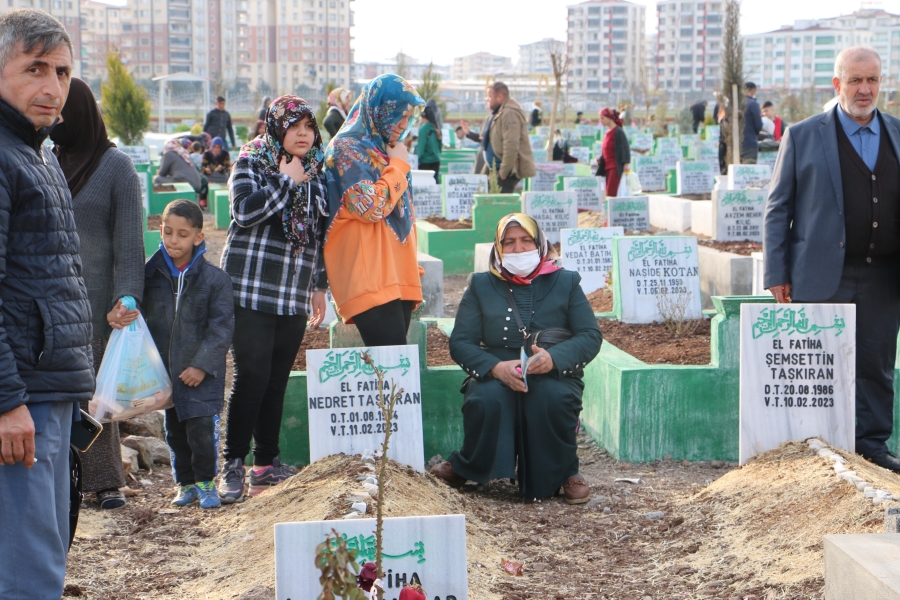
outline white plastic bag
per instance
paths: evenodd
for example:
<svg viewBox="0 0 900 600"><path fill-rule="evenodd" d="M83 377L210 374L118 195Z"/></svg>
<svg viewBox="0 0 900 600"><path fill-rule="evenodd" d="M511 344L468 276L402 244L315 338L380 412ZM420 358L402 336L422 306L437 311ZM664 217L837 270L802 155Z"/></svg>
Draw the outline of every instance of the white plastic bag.
<svg viewBox="0 0 900 600"><path fill-rule="evenodd" d="M637 173L632 170L626 172L625 178L627 187L629 192L628 196L636 196L642 192L642 186Z"/></svg>
<svg viewBox="0 0 900 600"><path fill-rule="evenodd" d="M112 332L97 376L95 393L89 404L91 416L102 422L124 420L156 410L172 407L173 386L142 315L138 315L137 320L125 329L117 329ZM124 297L123 304L131 311L137 306L132 298Z"/></svg>
<svg viewBox="0 0 900 600"><path fill-rule="evenodd" d="M627 197L630 195L628 190L627 183L627 175L623 175L620 180L620 182L617 190L616 197Z"/></svg>

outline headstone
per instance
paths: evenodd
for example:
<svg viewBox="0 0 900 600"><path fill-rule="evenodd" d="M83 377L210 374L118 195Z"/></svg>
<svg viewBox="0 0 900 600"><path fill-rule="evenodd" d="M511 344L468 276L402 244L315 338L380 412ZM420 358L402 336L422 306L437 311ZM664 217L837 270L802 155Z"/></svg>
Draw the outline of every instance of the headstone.
<svg viewBox="0 0 900 600"><path fill-rule="evenodd" d="M564 191L570 191L576 193L576 203L578 209L584 209L594 211L603 211L605 192L603 185L603 178L597 177L563 177L563 181Z"/></svg>
<svg viewBox="0 0 900 600"><path fill-rule="evenodd" d="M448 174L454 175L457 174L473 174L475 162L449 162L447 166L448 166Z"/></svg>
<svg viewBox="0 0 900 600"><path fill-rule="evenodd" d="M625 134L630 137L632 135L640 132L639 128L635 126L627 126L627 125L622 127Z"/></svg>
<svg viewBox="0 0 900 600"><path fill-rule="evenodd" d="M728 165L727 189L731 190L754 189L768 190L772 174L770 165Z"/></svg>
<svg viewBox="0 0 900 600"><path fill-rule="evenodd" d="M652 134L644 133L635 133L629 141L630 149L637 152L648 152L652 150L654 143L654 139Z"/></svg>
<svg viewBox="0 0 900 600"><path fill-rule="evenodd" d="M137 173L141 188L143 208L145 214L149 214L149 179L150 175L147 171L145 166L144 170L138 170Z"/></svg>
<svg viewBox="0 0 900 600"><path fill-rule="evenodd" d="M545 145L547 141L547 136L543 135L534 134L530 134L529 137L531 147L533 151L540 150L545 150Z"/></svg>
<svg viewBox="0 0 900 600"><path fill-rule="evenodd" d="M435 181L431 177L431 183L418 185L414 182L412 193L413 204L415 209L416 218L424 218L432 216L443 216L442 185L433 182Z"/></svg>
<svg viewBox="0 0 900 600"><path fill-rule="evenodd" d="M667 190L666 183L667 172L664 158L656 156L643 156L639 155L634 157L632 162L641 184L642 190L646 192L663 191Z"/></svg>
<svg viewBox="0 0 900 600"><path fill-rule="evenodd" d="M307 350L307 359L310 453L310 463L335 453L358 454L365 450L378 448L383 440L385 423L375 403L378 392L374 368L366 364L360 356L365 349L377 365L387 373L385 381L389 393L391 383L404 390L395 407L392 429L392 436L388 456L419 471L424 471L424 455L418 347L414 345L365 348Z"/></svg>
<svg viewBox="0 0 900 600"><path fill-rule="evenodd" d="M474 195L488 193L488 179L486 175L449 175L444 177L443 184L445 217L450 220L457 220L463 218L471 218L471 207L474 201Z"/></svg>
<svg viewBox="0 0 900 600"><path fill-rule="evenodd" d="M834 447L853 453L855 449L855 389L856 307L852 304L745 304L741 304L740 363L740 417L739 462L743 465L754 456L776 448L784 442L819 437Z"/></svg>
<svg viewBox="0 0 900 600"><path fill-rule="evenodd" d="M522 195L523 211L537 221L550 243L554 244L560 241L560 231L565 228L577 228L578 222L576 193L565 192L527 192Z"/></svg>
<svg viewBox="0 0 900 600"><path fill-rule="evenodd" d="M585 124L580 124L575 127L575 132L578 137L596 137L598 130L595 125Z"/></svg>
<svg viewBox="0 0 900 600"><path fill-rule="evenodd" d="M680 136L680 145L689 147L694 148L700 140L700 134L684 134Z"/></svg>
<svg viewBox="0 0 900 600"><path fill-rule="evenodd" d="M536 134L545 136L545 137L550 135L550 127L548 126L540 126L535 128L535 132Z"/></svg>
<svg viewBox="0 0 900 600"><path fill-rule="evenodd" d="M414 154L408 154L408 163L410 166L411 170L418 170L419 166L419 159L418 155Z"/></svg>
<svg viewBox="0 0 900 600"><path fill-rule="evenodd" d="M658 138L656 141L657 145L656 150L656 155L662 158L666 171L675 169L678 161L684 160L683 152L677 139L673 138Z"/></svg>
<svg viewBox="0 0 900 600"><path fill-rule="evenodd" d="M719 125L710 125L705 128L705 139L714 141L718 142L720 135L720 129L721 129Z"/></svg>
<svg viewBox="0 0 900 600"><path fill-rule="evenodd" d="M609 227L622 227L627 231L650 231L649 210L649 196L637 196L635 197L607 197L607 223Z"/></svg>
<svg viewBox="0 0 900 600"><path fill-rule="evenodd" d="M571 163L567 164L559 162L550 162L548 163L535 165L536 175L530 181L530 186L529 191L535 192L542 191L554 191L557 176L577 176L576 165Z"/></svg>
<svg viewBox="0 0 900 600"><path fill-rule="evenodd" d="M150 149L146 146L118 146L118 149L129 156L134 164L150 164Z"/></svg>
<svg viewBox="0 0 900 600"><path fill-rule="evenodd" d="M649 237L626 237L613 239L616 268L614 276L615 296L619 298L622 312L621 322L640 323L660 322L664 320L660 310L661 303L680 307L686 320L694 320L702 318L697 237L691 236Z"/></svg>
<svg viewBox="0 0 900 600"><path fill-rule="evenodd" d="M677 195L692 194L706 194L713 190L715 172L709 163L705 161L678 161L676 168Z"/></svg>
<svg viewBox="0 0 900 600"><path fill-rule="evenodd" d="M576 147L570 147L569 152L570 155L577 159L579 163L590 164L591 160L590 152L590 148L582 146Z"/></svg>
<svg viewBox="0 0 900 600"><path fill-rule="evenodd" d="M715 239L719 241L751 241L762 242L763 215L768 193L761 190L713 190L712 195L713 221L715 225Z"/></svg>
<svg viewBox="0 0 900 600"><path fill-rule="evenodd" d="M611 239L615 236L624 236L624 231L622 227L609 227L607 228L592 228L562 229L561 234L561 243L562 265L565 269L578 272L581 276L581 287L585 294L589 294L595 291L606 287L612 265L612 254Z"/></svg>
<svg viewBox="0 0 900 600"><path fill-rule="evenodd" d="M757 165L767 165L773 168L777 160L778 152L776 151L774 152L769 151L765 152L760 152L758 156Z"/></svg>
<svg viewBox="0 0 900 600"><path fill-rule="evenodd" d="M442 515L413 517L385 518L383 522L383 535L384 543L382 555L386 599L395 600L404 586L413 583L419 583L429 593L428 598L468 600L468 588L465 515ZM310 600L321 596L320 571L316 568L314 560L316 549L334 529L346 541L348 549L357 551L356 560L358 564L375 561L375 519L365 519L278 523L274 525L277 600Z"/></svg>
<svg viewBox="0 0 900 600"><path fill-rule="evenodd" d="M751 294L755 296L765 295L769 293L764 289L764 267L763 252L751 252L752 264L752 279Z"/></svg>

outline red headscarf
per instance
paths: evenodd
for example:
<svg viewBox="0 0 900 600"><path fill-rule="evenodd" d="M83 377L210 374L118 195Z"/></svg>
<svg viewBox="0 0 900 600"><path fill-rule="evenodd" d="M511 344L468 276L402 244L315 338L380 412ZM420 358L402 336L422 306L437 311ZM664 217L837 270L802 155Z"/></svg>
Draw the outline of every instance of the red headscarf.
<svg viewBox="0 0 900 600"><path fill-rule="evenodd" d="M613 109L607 107L600 110L600 116L608 118L614 121L618 127L623 125L623 121L621 120L619 112Z"/></svg>

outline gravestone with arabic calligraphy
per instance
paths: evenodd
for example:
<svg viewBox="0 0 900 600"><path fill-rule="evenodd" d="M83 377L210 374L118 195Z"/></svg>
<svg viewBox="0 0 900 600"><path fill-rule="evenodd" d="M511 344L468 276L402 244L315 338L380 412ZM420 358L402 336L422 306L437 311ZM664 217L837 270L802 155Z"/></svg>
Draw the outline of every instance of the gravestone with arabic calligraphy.
<svg viewBox="0 0 900 600"><path fill-rule="evenodd" d="M570 155L577 159L578 163L590 164L591 160L590 152L590 148L582 146L576 147L570 147L569 152Z"/></svg>
<svg viewBox="0 0 900 600"><path fill-rule="evenodd" d="M523 212L535 219L539 224L549 242L554 244L560 241L560 230L564 228L575 228L578 224L576 196L574 192L525 192L522 199Z"/></svg>
<svg viewBox="0 0 900 600"><path fill-rule="evenodd" d="M364 348L307 350L307 362L310 452L310 462L334 454L357 454L380 447L383 437L385 424L376 405L378 390L374 369L363 362L360 356L361 351L366 350L375 362L386 372L385 385L389 393L391 381L404 391L397 402L392 427L393 432L388 457L424 472L424 455L418 346L413 345Z"/></svg>
<svg viewBox="0 0 900 600"><path fill-rule="evenodd" d="M762 242L763 214L768 193L761 190L713 190L712 197L713 222L715 223L715 232L714 239L720 241L751 241Z"/></svg>
<svg viewBox="0 0 900 600"><path fill-rule="evenodd" d="M607 197L607 226L612 227L622 227L628 231L650 231L649 212L649 196L635 196L633 197Z"/></svg>
<svg viewBox="0 0 900 600"><path fill-rule="evenodd" d="M129 156L134 164L150 164L150 151L148 146L119 146L118 149Z"/></svg>
<svg viewBox="0 0 900 600"><path fill-rule="evenodd" d="M638 155L633 158L633 165L640 181L643 192L651 192L666 191L667 188L666 183L667 171L664 158L657 156L644 156Z"/></svg>
<svg viewBox="0 0 900 600"><path fill-rule="evenodd" d="M463 218L471 218L471 208L474 201L474 195L488 193L488 179L486 175L447 175L442 178L444 199L445 217L450 220L457 220Z"/></svg>
<svg viewBox="0 0 900 600"><path fill-rule="evenodd" d="M613 244L614 275L613 279L615 308L616 312L621 314L620 321L628 323L640 323L661 322L660 303L684 305L684 319L693 320L702 318L697 237L692 236L614 237Z"/></svg>
<svg viewBox="0 0 900 600"><path fill-rule="evenodd" d="M658 138L656 141L656 155L662 158L665 166L665 170L672 170L676 168L677 162L684 159L684 155L678 139L674 138Z"/></svg>
<svg viewBox="0 0 900 600"><path fill-rule="evenodd" d="M707 194L713 189L715 172L709 162L702 161L678 161L676 169L677 195L694 194Z"/></svg>
<svg viewBox="0 0 900 600"><path fill-rule="evenodd" d="M533 151L536 150L544 150L545 145L547 141L547 137L543 135L534 134L530 134L529 139L530 145Z"/></svg>
<svg viewBox="0 0 900 600"><path fill-rule="evenodd" d="M852 453L855 449L855 374L856 306L851 304L758 304L741 304L740 363L740 423L739 456L740 464L759 454L776 448L784 442L819 437L835 447Z"/></svg>
<svg viewBox="0 0 900 600"><path fill-rule="evenodd" d="M576 200L577 208L594 211L603 211L605 193L603 179L598 177L563 177L563 184L564 191L572 192L576 194Z"/></svg>
<svg viewBox="0 0 900 600"><path fill-rule="evenodd" d="M710 140L718 142L720 135L720 130L721 130L719 125L711 125L705 127L704 135L706 140Z"/></svg>
<svg viewBox="0 0 900 600"><path fill-rule="evenodd" d="M754 189L768 190L772 174L771 166L767 165L755 164L757 165L728 165L727 189L731 190Z"/></svg>
<svg viewBox="0 0 900 600"><path fill-rule="evenodd" d="M629 139L630 150L638 152L648 152L652 150L654 143L654 139L652 134L644 133L636 133Z"/></svg>
<svg viewBox="0 0 900 600"><path fill-rule="evenodd" d="M576 165L571 163L566 164L558 162L535 164L536 175L530 179L530 184L529 191L533 192L544 191L549 192L554 190L556 182L557 176L576 176L577 172Z"/></svg>
<svg viewBox="0 0 900 600"><path fill-rule="evenodd" d="M465 519L464 515L443 515L437 516L384 518L383 579L386 600L396 600L405 584L419 583L428 593L428 600L468 600L468 590ZM284 523L274 525L275 542L276 600L310 600L321 596L320 572L315 565L316 548L334 528L346 542L348 549L357 551L356 560L358 564L375 561L375 519L358 519Z"/></svg>
<svg viewBox="0 0 900 600"><path fill-rule="evenodd" d="M471 161L472 162L450 162L447 164L448 174L454 175L455 174L473 174L474 170L475 162Z"/></svg>
<svg viewBox="0 0 900 600"><path fill-rule="evenodd" d="M412 195L416 218L425 218L431 216L442 216L443 210L442 185L434 183L433 177L430 183L425 184L418 184L414 182Z"/></svg>
<svg viewBox="0 0 900 600"><path fill-rule="evenodd" d="M562 229L561 234L561 243L562 265L565 269L578 272L581 276L581 286L585 294L589 294L595 291L606 287L609 273L612 267L612 256L611 239L615 236L624 236L624 231L622 227L610 227L606 228L592 228Z"/></svg>

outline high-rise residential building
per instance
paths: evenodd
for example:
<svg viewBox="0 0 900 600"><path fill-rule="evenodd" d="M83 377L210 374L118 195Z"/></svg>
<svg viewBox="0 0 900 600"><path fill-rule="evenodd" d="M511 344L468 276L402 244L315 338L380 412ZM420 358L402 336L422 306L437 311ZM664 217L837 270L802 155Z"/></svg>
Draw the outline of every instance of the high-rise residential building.
<svg viewBox="0 0 900 600"><path fill-rule="evenodd" d="M751 80L764 90L801 90L813 88L826 91L831 89L835 58L842 49L858 45L872 46L879 54L882 61L883 88L895 90L900 82L900 16L875 9L864 9L848 15L826 19L797 21L792 25L773 31L748 35L744 39L744 77Z"/></svg>
<svg viewBox="0 0 900 600"><path fill-rule="evenodd" d="M549 38L543 40L519 46L519 55L518 60L515 66L515 73L519 75L530 75L534 74L543 75L552 75L553 71L550 57L551 53L565 54L565 42Z"/></svg>
<svg viewBox="0 0 900 600"><path fill-rule="evenodd" d="M607 94L641 87L645 68L644 56L645 42L645 7L625 0L590 0L580 4L568 6L567 46L570 59L567 79L569 92Z"/></svg>
<svg viewBox="0 0 900 600"><path fill-rule="evenodd" d="M511 73L513 70L513 64L511 58L495 55L485 52L479 52L474 54L454 59L451 69L451 78L458 81L473 79L488 76L494 76L504 73Z"/></svg>
<svg viewBox="0 0 900 600"><path fill-rule="evenodd" d="M709 94L721 86L721 54L724 25L724 2L720 0L702 1L660 0L657 5L658 34L657 38L655 80L657 89L678 92L700 92Z"/></svg>

